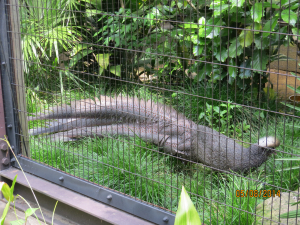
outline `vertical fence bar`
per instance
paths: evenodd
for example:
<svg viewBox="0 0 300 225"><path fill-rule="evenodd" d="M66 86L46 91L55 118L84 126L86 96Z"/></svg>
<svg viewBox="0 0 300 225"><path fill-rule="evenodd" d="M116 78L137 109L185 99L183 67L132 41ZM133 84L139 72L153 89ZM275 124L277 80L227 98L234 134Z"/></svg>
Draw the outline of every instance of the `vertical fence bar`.
<svg viewBox="0 0 300 225"><path fill-rule="evenodd" d="M5 108L3 108L3 104L0 104L1 116L5 116L6 127L2 126L2 121L0 122L1 128L1 137L3 137L5 129L9 141L12 147L17 154L19 151L19 146L17 145L15 133L16 134L15 120L14 113L12 90L13 92L11 85L12 81L12 77L10 69L11 68L9 59L10 55L9 48L8 29L7 24L5 6L6 8L6 0L0 0L0 52L1 80L2 88L0 97L3 101Z"/></svg>
<svg viewBox="0 0 300 225"><path fill-rule="evenodd" d="M0 171L6 169L10 166L10 156L7 143L2 140L0 140ZM2 83L0 78L0 138L4 138L4 137L6 134L5 117L3 101L2 88ZM0 75L2 78L2 73L0 69Z"/></svg>

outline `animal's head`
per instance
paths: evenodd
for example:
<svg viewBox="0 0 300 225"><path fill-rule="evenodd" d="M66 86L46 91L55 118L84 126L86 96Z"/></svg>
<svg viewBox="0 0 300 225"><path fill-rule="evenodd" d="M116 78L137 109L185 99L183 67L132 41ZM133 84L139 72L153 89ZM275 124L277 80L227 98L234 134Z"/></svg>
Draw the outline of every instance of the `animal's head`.
<svg viewBox="0 0 300 225"><path fill-rule="evenodd" d="M264 137L259 139L257 143L253 144L247 149L244 150L245 156L249 155L247 156L249 157L242 157L247 159L243 163L243 167L242 165L241 170L246 171L249 169L258 167L266 161L267 161L270 155L275 154L277 152L273 149L280 145L280 141L276 138L271 136L267 137Z"/></svg>
<svg viewBox="0 0 300 225"><path fill-rule="evenodd" d="M266 152L268 156L271 154L276 154L276 151L275 153L274 148L278 147L280 144L280 143L279 139L276 138L272 136L268 136L270 137L264 137L259 139L257 145L258 143L258 146L263 148Z"/></svg>

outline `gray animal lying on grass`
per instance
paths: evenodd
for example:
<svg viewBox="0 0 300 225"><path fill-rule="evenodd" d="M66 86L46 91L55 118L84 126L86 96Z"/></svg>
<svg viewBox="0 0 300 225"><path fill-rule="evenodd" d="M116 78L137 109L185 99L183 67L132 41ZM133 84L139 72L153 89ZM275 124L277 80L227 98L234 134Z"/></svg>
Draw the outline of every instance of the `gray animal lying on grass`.
<svg viewBox="0 0 300 225"><path fill-rule="evenodd" d="M127 98L121 97L113 98L101 95L100 100L96 97L95 100L88 99L71 102L71 105L56 106L34 117L30 116L28 120L56 119L58 122L51 123L49 128L37 128L29 130L31 135L36 135L44 133L54 133L48 136L52 141L73 141L82 137L101 137L109 135L117 135L138 136L145 141L151 142L163 148L166 153L176 155L189 160L202 163L216 169L230 171L245 171L259 166L266 161L271 154L274 153L274 148L280 145L279 140L274 137L266 137L262 138L255 144L251 144L249 148L243 147L234 140L208 127L196 124L181 114L171 107L163 104L140 100L136 98Z"/></svg>

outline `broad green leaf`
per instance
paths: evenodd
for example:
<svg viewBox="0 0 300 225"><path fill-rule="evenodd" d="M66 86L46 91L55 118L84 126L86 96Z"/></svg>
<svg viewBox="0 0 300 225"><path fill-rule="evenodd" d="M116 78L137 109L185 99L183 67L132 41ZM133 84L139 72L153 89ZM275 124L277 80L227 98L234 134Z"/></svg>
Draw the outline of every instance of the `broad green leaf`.
<svg viewBox="0 0 300 225"><path fill-rule="evenodd" d="M228 1L232 3L231 4L232 8L236 6L237 7L242 7L245 1L246 0L230 0Z"/></svg>
<svg viewBox="0 0 300 225"><path fill-rule="evenodd" d="M38 210L38 208L28 208L25 212L25 220L30 216L35 213L36 210Z"/></svg>
<svg viewBox="0 0 300 225"><path fill-rule="evenodd" d="M4 182L0 182L0 189L3 195L7 201L9 201L10 193L10 189L9 185Z"/></svg>
<svg viewBox="0 0 300 225"><path fill-rule="evenodd" d="M238 39L240 43L240 44L242 47L246 47L250 46L253 42L254 38L254 32L251 30L243 30L239 36ZM251 26L247 26L249 27L246 27L246 29L251 29Z"/></svg>
<svg viewBox="0 0 300 225"><path fill-rule="evenodd" d="M221 47L221 52L219 47L218 49L217 47L217 51L214 52L214 54L217 60L223 62L227 59L228 55L228 49L224 47L222 49Z"/></svg>
<svg viewBox="0 0 300 225"><path fill-rule="evenodd" d="M20 219L15 221L10 221L10 224L13 225L22 225L26 222L24 220Z"/></svg>
<svg viewBox="0 0 300 225"><path fill-rule="evenodd" d="M200 120L205 117L205 113L203 112L199 114L199 120Z"/></svg>
<svg viewBox="0 0 300 225"><path fill-rule="evenodd" d="M281 16L284 21L285 22L290 24L294 26L295 26L296 20L297 22L297 17L298 17L297 13L293 12L292 10L286 9L287 10L283 10L281 13Z"/></svg>
<svg viewBox="0 0 300 225"><path fill-rule="evenodd" d="M120 77L121 75L121 65L116 65L118 66L110 66L110 72L114 74L115 74L115 75Z"/></svg>
<svg viewBox="0 0 300 225"><path fill-rule="evenodd" d="M234 59L230 59L229 61L229 65L232 65L228 67L229 79L229 83L231 84L235 79L237 75L237 69L236 67L232 67L232 66L236 66L235 60Z"/></svg>
<svg viewBox="0 0 300 225"><path fill-rule="evenodd" d="M262 8L268 8L266 7L271 8L269 7L279 9L280 8L278 5L274 4L275 2L275 1L272 2L274 3L272 4L268 2L263 2L262 6L264 7Z"/></svg>
<svg viewBox="0 0 300 225"><path fill-rule="evenodd" d="M103 75L101 74L103 73L105 69L101 67L99 67L99 75Z"/></svg>
<svg viewBox="0 0 300 225"><path fill-rule="evenodd" d="M251 77L252 71L253 70L248 70L251 69L251 59L249 59L243 62L242 63L240 66L241 68L239 73L239 77L243 79ZM247 69L248 67L249 69Z"/></svg>
<svg viewBox="0 0 300 225"><path fill-rule="evenodd" d="M111 54L97 54L96 57L96 61L98 62L99 66L105 69L107 69L107 67L109 64L109 58Z"/></svg>
<svg viewBox="0 0 300 225"><path fill-rule="evenodd" d="M252 61L254 72L257 72L254 70L264 70L262 71L266 70L266 66L268 62L268 58L264 51L255 50L253 53L252 60ZM258 73L262 73L263 72L257 71Z"/></svg>
<svg viewBox="0 0 300 225"><path fill-rule="evenodd" d="M193 52L194 56L198 56L201 55L202 52L204 48L204 46L198 45L197 45L193 47Z"/></svg>
<svg viewBox="0 0 300 225"><path fill-rule="evenodd" d="M187 2L186 0L178 0L180 1L176 1L176 4L178 8L183 8L181 7L186 8L188 3Z"/></svg>
<svg viewBox="0 0 300 225"><path fill-rule="evenodd" d="M214 16L218 16L222 14L223 13L228 10L229 6L229 5L222 2L222 3L219 1L212 1L211 6L210 4L210 8L214 10Z"/></svg>
<svg viewBox="0 0 300 225"><path fill-rule="evenodd" d="M255 22L260 22L262 17L264 16L264 11L262 3L256 3L251 7L250 14L251 12L251 17L254 21Z"/></svg>
<svg viewBox="0 0 300 225"><path fill-rule="evenodd" d="M229 57L234 58L238 56L243 53L243 47L239 44L241 43L237 42L237 39L236 39L232 41L230 46L229 47Z"/></svg>
<svg viewBox="0 0 300 225"><path fill-rule="evenodd" d="M192 41L193 43L193 44L197 45L201 43L200 40L199 36L197 35L190 35L192 36L188 36L183 39L187 41ZM202 45L204 44L203 42Z"/></svg>
<svg viewBox="0 0 300 225"><path fill-rule="evenodd" d="M221 28L220 27L216 27L213 25L220 26L222 25L222 20L219 18L212 18L210 19L209 19L204 27L199 29L199 37L206 37L211 39L216 36L218 36L221 30Z"/></svg>
<svg viewBox="0 0 300 225"><path fill-rule="evenodd" d="M261 37L255 37L255 40L254 41L255 45L258 49L262 49L269 48L270 44L270 39L266 38L263 38L263 36L259 36Z"/></svg>
<svg viewBox="0 0 300 225"><path fill-rule="evenodd" d="M294 4L289 7L290 10L297 10L300 6L299 2L296 4Z"/></svg>
<svg viewBox="0 0 300 225"><path fill-rule="evenodd" d="M184 187L182 187L182 190L178 206L178 209L176 214L175 221L174 225L201 225L200 217L199 216L189 196Z"/></svg>
<svg viewBox="0 0 300 225"><path fill-rule="evenodd" d="M281 5L280 3L281 7L286 6L295 2L298 2L300 0L281 0Z"/></svg>

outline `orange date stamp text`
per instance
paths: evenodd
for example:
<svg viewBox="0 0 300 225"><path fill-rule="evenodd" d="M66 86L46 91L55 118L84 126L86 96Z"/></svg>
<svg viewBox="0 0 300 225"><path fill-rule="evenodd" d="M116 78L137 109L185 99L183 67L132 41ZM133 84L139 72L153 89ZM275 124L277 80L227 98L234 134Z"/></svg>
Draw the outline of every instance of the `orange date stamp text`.
<svg viewBox="0 0 300 225"><path fill-rule="evenodd" d="M236 197L273 197L277 196L280 197L280 190L236 190Z"/></svg>

